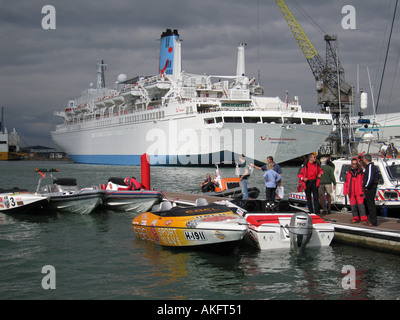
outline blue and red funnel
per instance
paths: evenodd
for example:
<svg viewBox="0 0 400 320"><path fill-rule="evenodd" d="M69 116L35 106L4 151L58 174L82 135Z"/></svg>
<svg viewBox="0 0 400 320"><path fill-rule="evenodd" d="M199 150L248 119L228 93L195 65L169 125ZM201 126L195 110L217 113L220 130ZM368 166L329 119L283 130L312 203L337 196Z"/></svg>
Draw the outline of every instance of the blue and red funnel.
<svg viewBox="0 0 400 320"><path fill-rule="evenodd" d="M176 39L180 39L179 38L178 30L174 29L173 32L171 29L167 29L166 31L162 33L160 41L160 45L159 68L159 74L172 74L173 72L174 43Z"/></svg>

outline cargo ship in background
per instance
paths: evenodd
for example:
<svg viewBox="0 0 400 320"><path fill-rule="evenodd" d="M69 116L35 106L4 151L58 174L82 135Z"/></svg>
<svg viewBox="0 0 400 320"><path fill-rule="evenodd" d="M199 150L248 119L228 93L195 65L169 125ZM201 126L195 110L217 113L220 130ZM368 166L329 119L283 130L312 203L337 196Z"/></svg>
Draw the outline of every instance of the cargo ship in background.
<svg viewBox="0 0 400 320"><path fill-rule="evenodd" d="M140 156L145 153L149 154L151 165L214 165L215 163L236 161L238 155L245 154L248 160L257 163L265 163L268 156L272 156L277 164L317 151L332 131L333 125L332 117L329 113L304 112L296 96L292 102L287 97L283 100L278 97L263 97L264 90L254 78L249 78L245 71L245 44L239 43L238 48L236 74L228 76L197 74L188 73L182 70L181 53L181 40L177 30L168 29L161 34L158 74L151 76L140 76L129 79L124 74L120 74L113 88L105 88L104 62L99 59L97 65L97 88L90 88L77 97L68 101L68 105L61 111L56 111L55 115L63 118L63 123L56 126L55 131L51 132L53 141L76 163L122 165L140 165Z"/></svg>
<svg viewBox="0 0 400 320"><path fill-rule="evenodd" d="M0 160L18 160L22 158L22 156L19 152L20 150L19 143L20 137L18 133L15 128L10 132L7 129L4 124L4 107L1 111L0 126Z"/></svg>

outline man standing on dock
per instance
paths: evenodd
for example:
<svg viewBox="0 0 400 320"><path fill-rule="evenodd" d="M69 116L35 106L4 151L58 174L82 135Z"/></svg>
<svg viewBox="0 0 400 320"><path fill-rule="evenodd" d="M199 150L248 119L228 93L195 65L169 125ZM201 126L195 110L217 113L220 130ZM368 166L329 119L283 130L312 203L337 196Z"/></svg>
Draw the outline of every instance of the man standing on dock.
<svg viewBox="0 0 400 320"><path fill-rule="evenodd" d="M240 173L239 177L241 182L241 187L243 195L242 198L244 200L249 199L248 189L247 185L247 181L250 176L250 174L247 165L246 158L244 154L243 153L240 157L239 155L239 163Z"/></svg>
<svg viewBox="0 0 400 320"><path fill-rule="evenodd" d="M336 187L336 180L334 174L334 168L327 164L327 157L323 157L320 159L321 163L321 169L323 170L323 174L321 177L319 189L319 196L320 204L323 210L323 214L331 214L331 205L332 199L331 195L333 191ZM325 194L326 192L327 207L325 204Z"/></svg>
<svg viewBox="0 0 400 320"><path fill-rule="evenodd" d="M310 154L307 161L303 166L298 176L302 184L306 194L307 204L310 213L316 212L316 214L320 214L319 197L319 190L318 188L320 183L320 179L323 173L323 171L317 161L315 154Z"/></svg>
<svg viewBox="0 0 400 320"><path fill-rule="evenodd" d="M377 189L379 178L378 171L376 167L372 162L372 158L370 154L366 154L363 158L363 162L366 167L364 172L363 183L363 188L365 196L365 202L369 217L369 225L376 226L377 224L377 218L375 201L375 197Z"/></svg>

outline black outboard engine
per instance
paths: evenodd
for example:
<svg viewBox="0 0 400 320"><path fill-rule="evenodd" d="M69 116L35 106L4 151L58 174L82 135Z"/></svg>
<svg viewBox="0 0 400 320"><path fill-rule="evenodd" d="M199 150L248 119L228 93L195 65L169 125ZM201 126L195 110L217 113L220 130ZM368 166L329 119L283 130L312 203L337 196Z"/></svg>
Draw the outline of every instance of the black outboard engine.
<svg viewBox="0 0 400 320"><path fill-rule="evenodd" d="M312 234L312 229L313 225L311 216L306 213L297 212L291 217L290 224L290 241L292 249L298 249L302 250L307 244L311 238Z"/></svg>

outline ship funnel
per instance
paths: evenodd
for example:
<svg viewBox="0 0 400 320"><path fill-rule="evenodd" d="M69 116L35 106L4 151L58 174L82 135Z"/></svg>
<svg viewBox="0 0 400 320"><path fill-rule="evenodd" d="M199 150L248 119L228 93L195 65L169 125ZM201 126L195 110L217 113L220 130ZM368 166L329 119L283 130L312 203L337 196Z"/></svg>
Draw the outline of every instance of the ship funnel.
<svg viewBox="0 0 400 320"><path fill-rule="evenodd" d="M238 46L237 66L236 71L236 75L237 77L241 77L245 75L245 49L246 43L239 43Z"/></svg>
<svg viewBox="0 0 400 320"><path fill-rule="evenodd" d="M175 46L175 40L179 38L178 30L174 29L173 32L171 29L167 29L166 31L162 33L160 41L160 45L159 68L159 74L173 74L173 66Z"/></svg>
<svg viewBox="0 0 400 320"><path fill-rule="evenodd" d="M181 44L182 40L178 39L175 39L174 47L173 68L173 75L175 78L178 77L181 72Z"/></svg>

